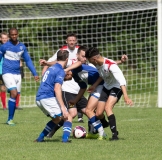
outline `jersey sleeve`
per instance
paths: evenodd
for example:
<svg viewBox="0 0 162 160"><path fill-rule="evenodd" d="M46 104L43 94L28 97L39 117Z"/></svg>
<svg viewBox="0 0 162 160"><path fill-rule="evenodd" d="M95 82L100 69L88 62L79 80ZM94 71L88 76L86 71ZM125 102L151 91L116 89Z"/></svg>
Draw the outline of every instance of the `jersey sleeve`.
<svg viewBox="0 0 162 160"><path fill-rule="evenodd" d="M4 47L2 44L0 47L0 62L2 58L3 57L5 52Z"/></svg>
<svg viewBox="0 0 162 160"><path fill-rule="evenodd" d="M53 56L48 59L48 62L56 61L57 59L57 52L60 50L57 50L57 51Z"/></svg>
<svg viewBox="0 0 162 160"><path fill-rule="evenodd" d="M121 70L118 66L119 65L113 64L112 64L109 69L110 69L110 71L113 75L115 79L119 82L120 86L125 85L126 87L126 81L124 76Z"/></svg>
<svg viewBox="0 0 162 160"><path fill-rule="evenodd" d="M38 75L32 61L25 46L24 47L24 52L22 56L24 60L25 61L27 66L31 72L32 72L33 76L37 76Z"/></svg>
<svg viewBox="0 0 162 160"><path fill-rule="evenodd" d="M81 89L83 89L87 88L87 84L83 81L79 82L78 85L79 85Z"/></svg>
<svg viewBox="0 0 162 160"><path fill-rule="evenodd" d="M59 70L59 74L57 74L55 79L55 83L58 83L62 85L64 80L65 74L64 70L61 70L60 72Z"/></svg>

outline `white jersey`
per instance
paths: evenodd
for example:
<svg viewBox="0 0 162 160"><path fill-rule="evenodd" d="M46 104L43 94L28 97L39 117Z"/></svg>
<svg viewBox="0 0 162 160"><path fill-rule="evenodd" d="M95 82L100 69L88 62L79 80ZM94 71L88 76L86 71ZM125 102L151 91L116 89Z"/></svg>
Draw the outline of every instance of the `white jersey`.
<svg viewBox="0 0 162 160"><path fill-rule="evenodd" d="M73 80L64 81L62 85L62 91L69 92L69 93L78 94L78 93L80 89L79 85L75 82L73 78L71 79ZM74 50L71 50L67 47L69 46L64 46L60 49L64 50L68 50L69 52L69 59L72 60L76 60L77 58L77 56L76 56L79 46L76 46ZM48 62L54 61L57 60L57 54L58 50L51 58L49 58Z"/></svg>
<svg viewBox="0 0 162 160"><path fill-rule="evenodd" d="M96 66L96 67L98 70L101 77L103 78L104 82L104 87L109 90L114 87L121 89L120 88L120 86L125 85L126 87L126 81L124 76L122 72L118 66L114 61L110 59L104 58L104 62L102 66Z"/></svg>

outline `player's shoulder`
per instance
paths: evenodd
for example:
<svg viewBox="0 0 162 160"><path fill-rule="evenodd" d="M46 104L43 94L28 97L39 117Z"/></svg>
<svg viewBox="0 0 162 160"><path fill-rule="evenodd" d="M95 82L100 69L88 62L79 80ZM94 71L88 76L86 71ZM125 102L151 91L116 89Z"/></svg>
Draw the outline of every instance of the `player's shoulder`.
<svg viewBox="0 0 162 160"><path fill-rule="evenodd" d="M108 65L116 64L116 62L114 60L106 58L104 58L104 64L110 64Z"/></svg>

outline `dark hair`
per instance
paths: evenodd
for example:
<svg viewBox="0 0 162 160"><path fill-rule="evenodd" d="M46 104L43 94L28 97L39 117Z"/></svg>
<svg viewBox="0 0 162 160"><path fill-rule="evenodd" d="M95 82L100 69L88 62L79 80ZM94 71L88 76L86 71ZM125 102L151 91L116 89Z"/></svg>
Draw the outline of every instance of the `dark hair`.
<svg viewBox="0 0 162 160"><path fill-rule="evenodd" d="M8 33L10 34L11 31L16 30L18 33L18 30L14 27L13 27L9 29Z"/></svg>
<svg viewBox="0 0 162 160"><path fill-rule="evenodd" d="M85 51L86 52L88 48L85 46L79 46L77 53L79 53L81 51Z"/></svg>
<svg viewBox="0 0 162 160"><path fill-rule="evenodd" d="M98 49L94 47L90 47L92 48L87 49L85 56L87 58L91 58L92 57L100 54Z"/></svg>
<svg viewBox="0 0 162 160"><path fill-rule="evenodd" d="M66 50L59 50L57 53L57 61L65 61L69 56L69 52Z"/></svg>
<svg viewBox="0 0 162 160"><path fill-rule="evenodd" d="M74 33L69 33L66 35L66 39L70 37L75 37L77 40L77 35Z"/></svg>

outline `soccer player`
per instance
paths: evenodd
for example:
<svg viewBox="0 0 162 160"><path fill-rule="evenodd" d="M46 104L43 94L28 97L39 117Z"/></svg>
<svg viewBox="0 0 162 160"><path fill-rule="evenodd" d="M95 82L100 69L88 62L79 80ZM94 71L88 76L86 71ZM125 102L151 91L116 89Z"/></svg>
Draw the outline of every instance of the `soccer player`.
<svg viewBox="0 0 162 160"><path fill-rule="evenodd" d="M77 116L77 113L78 111L84 113L85 115L85 108L87 104L87 100L83 95L76 105L70 107L68 101L75 98L76 97L78 93L80 88L78 84L72 79L73 80L65 81L63 83L62 88L62 92L64 103L65 103L67 108L69 109L70 108L69 112L70 114L73 118ZM79 47L77 44L77 35L73 33L68 33L66 37L66 41L67 45L63 46L61 49L61 50L65 50L69 51L69 59L76 59L77 57L76 58L77 51ZM50 62L55 61L57 57L57 52L47 61ZM42 71L42 75L43 75L45 71L48 67L49 66L45 66ZM53 133L52 132L50 136L50 134L48 135L50 138ZM61 126L63 124L63 120L62 122Z"/></svg>
<svg viewBox="0 0 162 160"><path fill-rule="evenodd" d="M2 104L3 110L6 110L7 109L6 104L6 88L3 81L2 76L2 70L3 58L0 62L0 96ZM7 42L9 40L8 33L4 32L3 31L0 35L0 40L2 45L3 44Z"/></svg>
<svg viewBox="0 0 162 160"><path fill-rule="evenodd" d="M38 90L36 97L36 103L39 108L48 116L50 116L52 120L49 121L44 129L36 140L36 142L42 142L44 141L44 137L48 135L48 134L52 129L54 127L64 118L65 120L63 127L63 131L62 142L69 142L69 137L71 132L72 124L72 118L68 112L63 101L62 96L62 92L61 87L63 83L65 75L64 69L63 69L67 64L69 53L67 50L59 50L57 53L57 63L47 69L43 76L42 81Z"/></svg>
<svg viewBox="0 0 162 160"><path fill-rule="evenodd" d="M0 47L0 61L3 57L3 61L2 76L3 80L5 84L5 85L10 93L10 97L8 101L8 109L9 111L7 123L9 125L15 125L15 123L13 121L16 105L16 100L17 96L21 89L21 84L20 65L20 61L21 57L23 58L26 63L26 64L32 73L34 77L35 81L39 81L39 78L31 59L24 44L19 41L18 40L18 30L15 28L10 28L9 31L9 41L4 44Z"/></svg>
<svg viewBox="0 0 162 160"><path fill-rule="evenodd" d="M98 116L102 114L105 109L109 121L110 127L112 133L112 137L111 140L118 140L118 133L116 124L116 120L115 116L113 112L113 109L116 103L117 103L123 94L125 103L131 106L133 104L132 100L128 97L126 87L126 81L124 76L122 72L115 62L114 61L104 57L100 54L98 49L93 47L91 47L86 51L86 55L85 55L89 62L96 66L96 67L98 70L101 77L103 78L104 82L103 88L101 93L99 101L97 105L97 109L99 106L100 110L97 110L96 115ZM96 81L97 82L93 84L91 89L96 87L98 82Z"/></svg>

